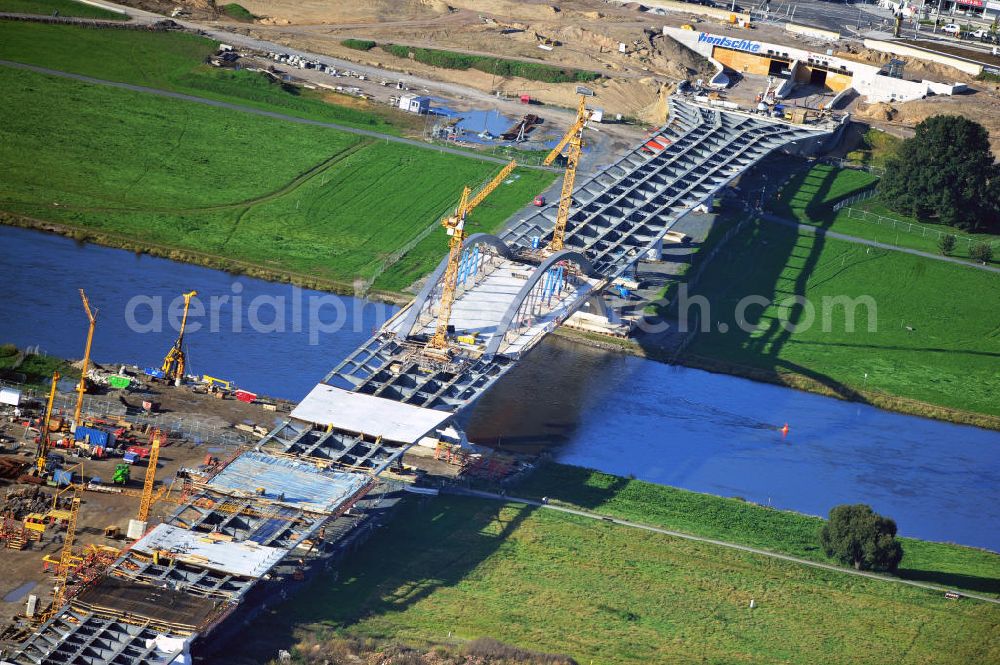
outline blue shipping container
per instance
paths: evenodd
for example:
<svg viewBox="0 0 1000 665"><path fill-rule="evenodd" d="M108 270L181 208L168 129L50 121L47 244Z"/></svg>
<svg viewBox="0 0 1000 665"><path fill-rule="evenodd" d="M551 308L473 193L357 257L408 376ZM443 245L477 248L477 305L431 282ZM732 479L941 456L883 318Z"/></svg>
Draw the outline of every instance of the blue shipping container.
<svg viewBox="0 0 1000 665"><path fill-rule="evenodd" d="M102 447L108 447L111 437L110 433L96 428L82 427L77 427L74 433L74 437L76 441L88 440L91 445Z"/></svg>
<svg viewBox="0 0 1000 665"><path fill-rule="evenodd" d="M123 457L123 461L126 463L133 464L138 460L138 454L133 452L126 452Z"/></svg>

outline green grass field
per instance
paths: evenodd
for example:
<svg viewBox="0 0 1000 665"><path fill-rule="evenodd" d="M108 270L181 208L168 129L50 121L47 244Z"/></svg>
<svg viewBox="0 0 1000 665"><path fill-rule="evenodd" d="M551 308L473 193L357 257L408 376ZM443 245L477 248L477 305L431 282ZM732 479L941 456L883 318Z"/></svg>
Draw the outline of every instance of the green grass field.
<svg viewBox="0 0 1000 665"><path fill-rule="evenodd" d="M824 164L818 164L805 172L794 176L784 188L780 196L770 202L770 208L775 214L828 230L883 243L939 254L938 239L941 233L954 234L958 240L952 256L971 260L969 251L973 244L992 241L995 251L994 264L1000 264L1000 238L990 234L968 234L941 224L924 223L891 211L877 197L850 204L854 210L833 211L833 204L875 182L877 178L863 171L850 169L840 169Z"/></svg>
<svg viewBox="0 0 1000 665"><path fill-rule="evenodd" d="M689 491L633 479L628 479L574 466L546 463L510 492L520 497L538 499L545 496L551 501L630 520L705 537L766 549L825 563L837 564L823 553L818 544L818 534L824 519L790 511L779 510L735 499ZM1000 555L974 548L902 537L905 555L897 575L903 578L934 583L946 587L1000 596Z"/></svg>
<svg viewBox="0 0 1000 665"><path fill-rule="evenodd" d="M184 93L215 100L235 103L294 116L399 135L422 126L422 121L408 114L332 92L315 91L275 82L263 73L217 69L204 63L217 48L216 42L187 33L97 30L65 25L51 25L0 21L0 58L98 78Z"/></svg>
<svg viewBox="0 0 1000 665"><path fill-rule="evenodd" d="M376 141L317 127L290 124L277 120L0 67L7 103L0 108L0 158L10 173L0 186L0 209L140 241L232 259L348 285L356 277L370 277L383 258L415 236L456 204L462 186L479 184L500 169L498 165L416 147ZM473 228L492 228L526 203L552 180L551 173L524 171L510 184L504 185L472 216ZM392 288L403 288L411 277L428 273L447 250L444 232L432 235L383 279Z"/></svg>
<svg viewBox="0 0 1000 665"><path fill-rule="evenodd" d="M1000 308L1000 275L934 260L817 236L770 222L759 222L731 240L716 260L728 269L709 272L693 291L706 296L711 303L712 331L699 334L689 349L693 354L740 367L799 374L821 383L834 393L847 397L862 389L917 400L945 407L993 415L1000 415L1000 375L995 371L1000 353L1000 333L995 314ZM853 332L848 332L846 308L826 299L872 297L877 307L858 306ZM791 296L805 296L815 309L812 326L804 326L809 317L796 305L783 318L780 303ZM753 303L745 312L746 323L735 320L741 298L758 295L772 302L765 309ZM875 311L875 330L869 332L869 311ZM782 321L802 325L798 330L787 330ZM736 324L761 328L747 333ZM824 312L830 316L824 333ZM720 332L717 324L725 324L727 332Z"/></svg>
<svg viewBox="0 0 1000 665"><path fill-rule="evenodd" d="M0 0L0 12L8 13L31 14L50 16L57 12L59 16L113 20L129 20L128 16L117 12L90 5L69 0Z"/></svg>
<svg viewBox="0 0 1000 665"><path fill-rule="evenodd" d="M903 662L970 663L996 662L1000 655L994 636L1000 617L1000 608L986 603L947 600L937 593L827 571L548 511L461 498L440 497L406 502L396 517L332 575L311 583L309 590L256 623L239 649L251 653L271 653L256 640L293 639L292 624L304 632L333 631L415 644L457 643L483 636L542 651L572 655L579 663L633 664L696 662L871 663Z"/></svg>

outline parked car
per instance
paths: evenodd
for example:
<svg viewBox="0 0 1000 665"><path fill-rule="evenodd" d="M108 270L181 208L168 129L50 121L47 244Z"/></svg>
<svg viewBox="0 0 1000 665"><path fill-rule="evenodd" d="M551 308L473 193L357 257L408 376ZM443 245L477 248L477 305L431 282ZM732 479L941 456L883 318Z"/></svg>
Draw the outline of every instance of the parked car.
<svg viewBox="0 0 1000 665"><path fill-rule="evenodd" d="M983 28L967 33L966 37L970 39L982 40L983 37L989 34L989 31Z"/></svg>
<svg viewBox="0 0 1000 665"><path fill-rule="evenodd" d="M961 25L954 23L950 23L943 26L942 31L948 34L958 36L961 32Z"/></svg>

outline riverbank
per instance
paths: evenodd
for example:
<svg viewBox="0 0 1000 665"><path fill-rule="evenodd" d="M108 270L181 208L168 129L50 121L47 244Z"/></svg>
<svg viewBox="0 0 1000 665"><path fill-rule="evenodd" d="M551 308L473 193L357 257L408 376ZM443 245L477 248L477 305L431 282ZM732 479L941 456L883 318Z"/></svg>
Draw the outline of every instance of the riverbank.
<svg viewBox="0 0 1000 665"><path fill-rule="evenodd" d="M987 662L995 657L995 647L981 640L1000 612L995 604L968 599L953 602L940 593L872 579L855 579L842 573L572 515L514 502L506 503L467 497L420 497L404 503L396 516L337 571L315 580L313 593L269 611L252 625L233 653L235 663L246 663L282 648L304 651L324 637L389 638L420 648L460 644L487 636L532 649L564 653L579 661L623 664L701 660L732 662L753 653L758 659L794 663L878 663L892 661ZM590 487L602 499L631 493L639 512L654 514L664 497L655 491L641 498L633 495L637 486L622 478L608 477L611 486ZM729 519L749 528L745 515L728 508L715 513L717 523ZM528 481L550 487L564 479L560 472L546 478L547 466ZM627 512L619 506L599 506L602 513ZM971 556L995 559L995 555L970 550ZM688 520L693 523L709 513L697 511ZM585 470L567 468L571 475L587 474ZM972 566L970 575L990 575ZM772 510L777 521L786 515Z"/></svg>
<svg viewBox="0 0 1000 665"><path fill-rule="evenodd" d="M544 462L509 489L510 493L526 499L546 498L548 502L698 536L766 550L826 564L842 565L824 554L819 545L818 534L826 520L821 517L757 504L739 498L723 497L614 475L572 465ZM987 549L901 537L905 555L896 576L904 579L928 582L1000 598L1000 554Z"/></svg>
<svg viewBox="0 0 1000 665"><path fill-rule="evenodd" d="M354 283L322 278L285 269L267 268L254 263L203 252L138 240L124 235L106 231L91 230L47 220L42 220L0 211L0 224L57 234L82 243L89 243L172 260L222 271L233 276L244 276L342 295L357 295ZM363 294L366 299L398 306L406 304L413 297L402 293L374 289Z"/></svg>
<svg viewBox="0 0 1000 665"><path fill-rule="evenodd" d="M765 383L796 389L842 400L866 404L889 411L959 424L1000 431L1000 417L939 406L920 401L870 390L852 390L845 394L844 389L835 390L828 385L807 376L792 372L768 370L682 352L676 360L671 357L674 352L654 347L645 347L633 339L625 339L595 334L559 326L553 334L598 349L626 354L667 364L675 364L716 373L726 374Z"/></svg>

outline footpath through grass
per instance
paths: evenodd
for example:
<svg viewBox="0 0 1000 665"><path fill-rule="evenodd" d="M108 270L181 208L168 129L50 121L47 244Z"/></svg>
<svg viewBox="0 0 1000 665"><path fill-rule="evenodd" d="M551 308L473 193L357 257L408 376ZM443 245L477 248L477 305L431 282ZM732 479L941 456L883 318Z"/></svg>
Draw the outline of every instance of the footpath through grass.
<svg viewBox="0 0 1000 665"><path fill-rule="evenodd" d="M526 506L446 496L406 501L397 516L333 574L310 583L309 590L257 622L240 648L248 654L267 652L256 640L295 639L293 627L396 640L411 644L459 643L485 635L526 648L571 655L579 662L617 665L684 662L885 663L889 662L996 663L1000 648L990 637L1000 620L1000 607L982 602L945 600L942 594L805 567L792 563Z"/></svg>
<svg viewBox="0 0 1000 665"><path fill-rule="evenodd" d="M864 171L853 169L838 168L824 164L817 164L807 171L793 176L776 198L770 202L770 208L777 215L828 230L882 243L938 254L940 235L954 235L957 240L953 256L971 261L970 248L979 242L992 242L994 246L994 264L1000 264L1000 237L990 234L970 234L941 224L925 223L889 210L878 197L856 202L838 212L832 208L835 203L878 182L876 177Z"/></svg>
<svg viewBox="0 0 1000 665"><path fill-rule="evenodd" d="M314 91L279 82L260 72L214 68L205 62L217 47L217 42L186 33L96 29L67 25L53 25L8 21L0 21L0 58L103 79L174 91L304 118L398 135L414 128L414 118L407 114L332 92Z"/></svg>
<svg viewBox="0 0 1000 665"><path fill-rule="evenodd" d="M767 507L736 499L694 492L633 479L628 479L574 466L549 463L543 465L511 491L524 498L548 497L550 501L654 526L792 555L823 563L838 564L823 553L818 543L818 533L825 520L821 518ZM1000 555L983 550L958 545L903 538L904 556L898 577L1000 597Z"/></svg>
<svg viewBox="0 0 1000 665"><path fill-rule="evenodd" d="M1000 375L996 371L1000 350L996 313L1000 308L1000 275L935 260L818 236L764 220L748 226L724 248L716 261L727 270L710 270L693 291L708 298L710 331L698 334L688 352L739 371L743 368L804 376L838 396L851 397L860 390L907 398L939 406L995 416L1000 415ZM750 296L764 299L768 304L743 300Z"/></svg>
<svg viewBox="0 0 1000 665"><path fill-rule="evenodd" d="M70 0L0 0L0 13L34 14L48 16L55 14L66 17L88 18L110 20L130 20L127 15L114 11Z"/></svg>
<svg viewBox="0 0 1000 665"><path fill-rule="evenodd" d="M493 176L499 165L411 146L369 140L349 134L175 100L0 67L6 103L0 106L0 160L8 169L0 187L0 209L38 219L53 220L92 233L217 257L222 268L231 260L278 273L290 273L349 286L354 277L369 278L383 258L411 240L456 204L463 184L475 185ZM552 180L552 173L531 171L501 187L472 217L483 228L490 228L514 213ZM415 255L406 257L403 274L391 271L384 276L391 288L402 288L410 276L428 273L447 250L444 232L432 234Z"/></svg>

